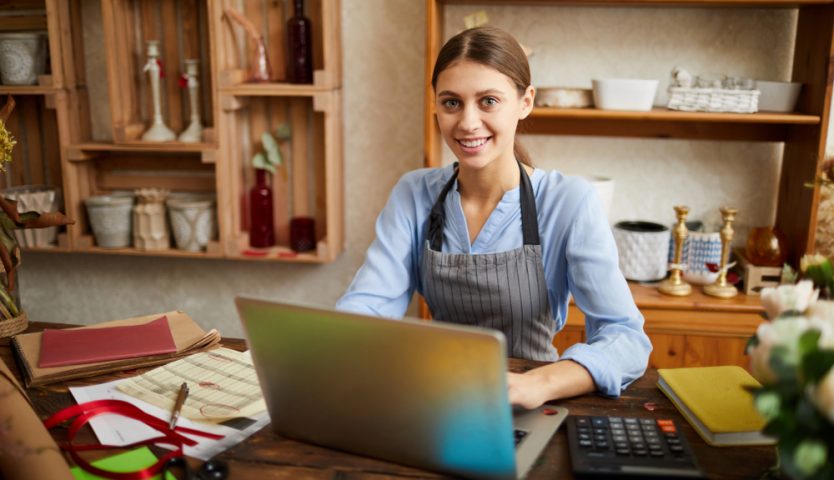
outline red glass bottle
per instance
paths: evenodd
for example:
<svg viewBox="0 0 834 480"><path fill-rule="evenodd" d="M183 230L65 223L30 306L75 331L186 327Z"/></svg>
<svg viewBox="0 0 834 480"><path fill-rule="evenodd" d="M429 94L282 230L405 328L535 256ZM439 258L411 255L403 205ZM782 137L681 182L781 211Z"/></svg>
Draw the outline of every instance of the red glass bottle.
<svg viewBox="0 0 834 480"><path fill-rule="evenodd" d="M250 190L249 205L250 209L249 242L250 246L256 248L261 248L270 247L275 245L275 239L273 217L273 199L271 187L266 183L266 171L262 169L256 169L256 182Z"/></svg>
<svg viewBox="0 0 834 480"><path fill-rule="evenodd" d="M309 84L313 82L312 50L311 39L311 24L309 19L304 16L304 0L294 0L294 15L287 21L288 43L288 54L287 63L288 67L287 76L290 83L301 84L305 83Z"/></svg>

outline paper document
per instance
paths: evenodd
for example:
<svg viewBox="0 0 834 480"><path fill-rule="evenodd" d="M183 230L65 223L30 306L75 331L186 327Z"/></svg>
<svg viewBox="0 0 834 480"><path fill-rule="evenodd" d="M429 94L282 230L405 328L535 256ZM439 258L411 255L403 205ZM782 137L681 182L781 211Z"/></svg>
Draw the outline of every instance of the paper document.
<svg viewBox="0 0 834 480"><path fill-rule="evenodd" d="M171 411L182 383L187 383L190 391L181 411L181 416L195 421L219 423L235 417L250 417L266 410L256 374L249 354L225 348L221 348L210 351L194 354L119 383L118 388L121 392L166 410Z"/></svg>
<svg viewBox="0 0 834 480"><path fill-rule="evenodd" d="M237 419L220 424L194 422L186 418L180 418L178 425L220 435L224 435L224 439L216 440L185 434L199 443L195 446L184 446L185 455L205 461L244 440L268 424L270 419L266 411L251 417ZM160 436L159 432L138 421L118 415L100 415L90 419L90 424L100 443L117 446L126 445ZM149 414L168 422L171 413L169 409L161 408L120 392L117 388L118 384L128 380L122 379L102 384L83 387L70 387L70 391L78 403L107 399L116 399L129 402Z"/></svg>

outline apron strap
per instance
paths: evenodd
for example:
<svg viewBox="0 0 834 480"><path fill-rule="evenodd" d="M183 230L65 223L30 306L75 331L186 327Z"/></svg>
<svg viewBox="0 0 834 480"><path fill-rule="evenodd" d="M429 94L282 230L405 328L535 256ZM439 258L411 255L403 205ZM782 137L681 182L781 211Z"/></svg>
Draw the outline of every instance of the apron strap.
<svg viewBox="0 0 834 480"><path fill-rule="evenodd" d="M522 164L519 161L520 177L520 196L523 245L540 245L540 238L538 228L537 211L531 182ZM448 193L454 185L459 172L458 162L455 162L453 174L441 191L430 212L427 232L430 248L438 252L442 251L443 231L446 218L445 214L444 203Z"/></svg>

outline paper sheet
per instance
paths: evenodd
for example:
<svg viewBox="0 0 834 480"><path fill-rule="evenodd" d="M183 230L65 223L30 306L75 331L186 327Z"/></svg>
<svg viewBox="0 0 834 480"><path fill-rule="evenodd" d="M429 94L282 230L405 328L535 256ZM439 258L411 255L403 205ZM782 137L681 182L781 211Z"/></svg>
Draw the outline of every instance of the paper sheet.
<svg viewBox="0 0 834 480"><path fill-rule="evenodd" d="M190 391L180 416L196 421L218 423L235 417L249 417L264 412L266 408L260 389L255 371L249 354L225 348L221 348L192 355L126 380L118 385L119 391L171 412L182 382L187 383Z"/></svg>
<svg viewBox="0 0 834 480"><path fill-rule="evenodd" d="M186 455L205 461L244 440L268 424L270 420L266 411L257 415L222 425L192 421L187 418L180 418L178 425L217 434L224 435L224 439L214 440L188 435L199 443L193 447L185 446L184 451ZM119 446L160 436L157 431L138 421L117 415L100 415L91 419L90 424L100 443ZM117 384L127 381L123 379L97 385L82 387L70 387L70 391L78 403L104 399L116 399L129 402L146 412L167 422L170 418L170 409L163 409L118 391Z"/></svg>

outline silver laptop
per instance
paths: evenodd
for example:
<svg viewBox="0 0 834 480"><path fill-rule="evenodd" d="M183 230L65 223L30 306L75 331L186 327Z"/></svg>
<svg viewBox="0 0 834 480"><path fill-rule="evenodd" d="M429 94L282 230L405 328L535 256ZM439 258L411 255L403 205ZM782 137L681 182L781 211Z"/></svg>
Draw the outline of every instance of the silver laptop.
<svg viewBox="0 0 834 480"><path fill-rule="evenodd" d="M567 415L567 409L553 406L514 414L507 398L505 340L499 331L412 320L394 320L237 297L236 302L275 433L329 447L427 469L468 477L503 479L524 477Z"/></svg>

